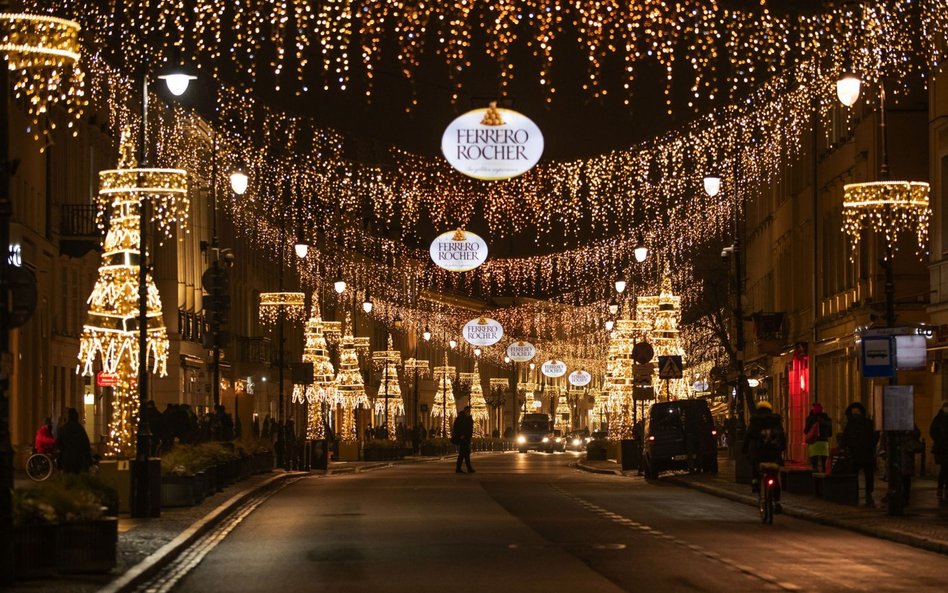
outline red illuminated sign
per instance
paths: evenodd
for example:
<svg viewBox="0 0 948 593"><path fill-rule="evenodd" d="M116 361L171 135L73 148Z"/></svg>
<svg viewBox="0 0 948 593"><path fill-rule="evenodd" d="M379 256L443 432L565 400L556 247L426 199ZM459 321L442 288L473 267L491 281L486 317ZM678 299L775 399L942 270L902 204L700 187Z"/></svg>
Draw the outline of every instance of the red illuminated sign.
<svg viewBox="0 0 948 593"><path fill-rule="evenodd" d="M96 385L99 387L112 387L118 384L119 379L119 375L116 373L108 373L103 371L96 374Z"/></svg>

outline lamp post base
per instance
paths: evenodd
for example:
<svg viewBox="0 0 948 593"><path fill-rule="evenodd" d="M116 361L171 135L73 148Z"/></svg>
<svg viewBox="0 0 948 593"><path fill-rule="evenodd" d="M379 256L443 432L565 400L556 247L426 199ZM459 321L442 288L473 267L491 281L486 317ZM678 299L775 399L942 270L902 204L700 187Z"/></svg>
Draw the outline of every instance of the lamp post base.
<svg viewBox="0 0 948 593"><path fill-rule="evenodd" d="M161 471L160 458L151 457L146 460L131 460L131 489L130 506L131 516L137 518L156 518L161 516Z"/></svg>

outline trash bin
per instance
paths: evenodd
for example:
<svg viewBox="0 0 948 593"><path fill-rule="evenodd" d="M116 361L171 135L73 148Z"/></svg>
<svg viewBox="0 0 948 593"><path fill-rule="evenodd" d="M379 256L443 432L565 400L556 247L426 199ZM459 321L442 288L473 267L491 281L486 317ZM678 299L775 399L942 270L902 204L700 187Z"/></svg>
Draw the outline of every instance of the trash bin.
<svg viewBox="0 0 948 593"><path fill-rule="evenodd" d="M641 452L638 440L634 439L623 439L621 442L621 466L623 471L639 469L640 466Z"/></svg>
<svg viewBox="0 0 948 593"><path fill-rule="evenodd" d="M328 443L326 439L310 440L310 450L311 470L328 470Z"/></svg>

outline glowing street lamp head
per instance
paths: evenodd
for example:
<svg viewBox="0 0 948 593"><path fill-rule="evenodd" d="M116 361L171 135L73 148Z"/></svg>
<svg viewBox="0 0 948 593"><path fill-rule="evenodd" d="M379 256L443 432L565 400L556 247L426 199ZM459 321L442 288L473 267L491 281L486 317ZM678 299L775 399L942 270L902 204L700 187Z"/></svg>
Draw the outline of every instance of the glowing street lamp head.
<svg viewBox="0 0 948 593"><path fill-rule="evenodd" d="M159 79L164 80L169 91L175 96L182 96L187 90L191 81L196 80L196 76L187 73L179 69L176 69L167 73L158 76Z"/></svg>
<svg viewBox="0 0 948 593"><path fill-rule="evenodd" d="M341 272L337 277L334 283L334 289L337 294L342 294L346 289L347 285L345 281L342 277Z"/></svg>
<svg viewBox="0 0 948 593"><path fill-rule="evenodd" d="M300 238L294 246L295 253L299 258L303 259L307 257L309 246L306 242L301 239Z"/></svg>
<svg viewBox="0 0 948 593"><path fill-rule="evenodd" d="M616 315L618 311L619 306L617 301L613 299L609 304L608 307L609 311L611 315Z"/></svg>
<svg viewBox="0 0 948 593"><path fill-rule="evenodd" d="M624 275L621 275L615 282L615 288L618 294L622 294L625 290L627 286L627 282Z"/></svg>
<svg viewBox="0 0 948 593"><path fill-rule="evenodd" d="M637 238L637 242L635 247L633 251L635 259L639 264L645 261L648 255L648 248L645 243L641 234L639 234Z"/></svg>
<svg viewBox="0 0 948 593"><path fill-rule="evenodd" d="M430 341L432 334L429 327L428 328L427 324L423 332L422 336L425 341Z"/></svg>
<svg viewBox="0 0 948 593"><path fill-rule="evenodd" d="M837 95L841 103L847 107L852 107L859 98L861 87L861 80L854 74L850 71L846 71L837 81L836 86Z"/></svg>
<svg viewBox="0 0 948 593"><path fill-rule="evenodd" d="M704 189L708 196L713 198L720 192L721 186L721 178L713 175L708 175L703 178L703 183Z"/></svg>
<svg viewBox="0 0 948 593"><path fill-rule="evenodd" d="M612 331L615 323L614 320L610 319L605 322L605 329L608 331Z"/></svg>
<svg viewBox="0 0 948 593"><path fill-rule="evenodd" d="M510 357L505 355L504 360L505 363L508 364L512 361L511 360Z"/></svg>
<svg viewBox="0 0 948 593"><path fill-rule="evenodd" d="M450 347L452 350L457 348L458 343L455 339L451 339L449 342Z"/></svg>
<svg viewBox="0 0 948 593"><path fill-rule="evenodd" d="M238 170L230 174L230 181L233 192L238 195L243 195L247 190L249 182L249 177L242 170Z"/></svg>
<svg viewBox="0 0 948 593"><path fill-rule="evenodd" d="M482 349L479 347L475 347L473 351L475 356L478 357L480 357L482 353Z"/></svg>
<svg viewBox="0 0 948 593"><path fill-rule="evenodd" d="M366 292L364 300L362 304L363 309L366 314L371 313L374 306L369 293Z"/></svg>

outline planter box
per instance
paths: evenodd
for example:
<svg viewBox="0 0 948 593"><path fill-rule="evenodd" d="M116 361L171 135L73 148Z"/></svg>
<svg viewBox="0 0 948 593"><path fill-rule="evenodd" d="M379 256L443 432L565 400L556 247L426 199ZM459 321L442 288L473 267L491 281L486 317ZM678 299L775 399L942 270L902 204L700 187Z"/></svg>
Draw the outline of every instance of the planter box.
<svg viewBox="0 0 948 593"><path fill-rule="evenodd" d="M17 580L51 577L56 572L56 558L54 552L57 547L57 541L59 534L59 525L53 524L30 524L15 527L13 534L14 558L14 575Z"/></svg>
<svg viewBox="0 0 948 593"><path fill-rule="evenodd" d="M273 467L273 454L270 452L264 452L254 454L254 471L257 473L263 473L272 471Z"/></svg>
<svg viewBox="0 0 948 593"><path fill-rule="evenodd" d="M395 460L399 458L399 453L398 449L392 448L363 448L363 459L366 461L382 461Z"/></svg>
<svg viewBox="0 0 948 593"><path fill-rule="evenodd" d="M182 476L168 475L162 477L161 488L163 506L170 507L194 506L200 503L204 498L203 484L201 484L196 476Z"/></svg>
<svg viewBox="0 0 948 593"><path fill-rule="evenodd" d="M341 441L339 444L339 461L359 461L359 443L355 441Z"/></svg>
<svg viewBox="0 0 948 593"><path fill-rule="evenodd" d="M60 525L58 544L55 555L57 568L62 573L105 573L116 567L117 519L111 518L96 521L79 523L65 523Z"/></svg>

